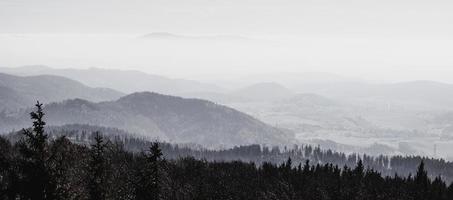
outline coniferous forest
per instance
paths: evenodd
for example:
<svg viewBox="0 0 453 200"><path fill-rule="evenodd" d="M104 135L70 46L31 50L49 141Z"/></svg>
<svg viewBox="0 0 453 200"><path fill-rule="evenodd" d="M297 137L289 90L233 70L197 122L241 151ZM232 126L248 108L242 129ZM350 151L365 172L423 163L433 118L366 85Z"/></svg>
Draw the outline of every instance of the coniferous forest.
<svg viewBox="0 0 453 200"><path fill-rule="evenodd" d="M385 175L364 165L360 158L353 167L335 165L328 163L311 163L307 161L303 163L296 163L289 157L282 163L268 162L259 163L239 161L217 161L195 158L190 156L166 158L162 151L161 144L157 142L151 142L145 151L130 151L120 142L116 142L104 137L99 133L94 133L94 138L90 145L72 143L65 135L54 139L49 137L44 130L46 124L43 120L42 104L38 102L36 111L31 113L33 124L32 128L23 130L21 139L12 143L10 139L0 138L0 199L24 199L28 200L55 199L86 199L93 200L116 199L302 199L336 199L340 200L361 199L367 200L378 199L386 200L390 199L439 200L453 199L453 184L446 183L440 177L430 178L423 161L419 163L415 174L406 176L397 174Z"/></svg>
<svg viewBox="0 0 453 200"><path fill-rule="evenodd" d="M143 0L0 0L0 200L453 200L453 0Z"/></svg>

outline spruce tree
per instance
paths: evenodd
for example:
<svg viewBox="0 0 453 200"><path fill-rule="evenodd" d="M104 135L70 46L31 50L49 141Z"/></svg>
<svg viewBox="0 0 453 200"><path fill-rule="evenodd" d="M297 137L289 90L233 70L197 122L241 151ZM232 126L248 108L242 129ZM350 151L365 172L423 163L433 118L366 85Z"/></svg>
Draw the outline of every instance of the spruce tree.
<svg viewBox="0 0 453 200"><path fill-rule="evenodd" d="M147 154L143 155L144 159L143 166L139 166L139 169L137 170L135 188L135 195L137 200L155 200L159 199L160 195L160 183L159 174L161 162L162 152L159 146L159 142L153 142L151 145Z"/></svg>
<svg viewBox="0 0 453 200"><path fill-rule="evenodd" d="M106 195L107 191L106 189L107 185L106 180L107 164L105 154L106 145L102 137L99 132L95 132L95 139L94 137L95 143L91 146L90 155L91 153L91 158L89 162L88 169L88 180L87 187L89 195L89 200L102 200L106 199Z"/></svg>
<svg viewBox="0 0 453 200"><path fill-rule="evenodd" d="M357 179L361 179L364 175L364 166L362 161L361 158L358 162L356 167L353 172Z"/></svg>
<svg viewBox="0 0 453 200"><path fill-rule="evenodd" d="M22 178L21 182L22 186L22 190L20 196L23 198L35 200L54 199L55 184L52 179L51 170L49 164L49 157L47 135L44 131L45 121L43 120L44 114L42 105L39 101L35 104L37 110L30 113L31 118L33 121L33 125L32 129L24 129L23 132L24 138L19 143L19 147L21 158L20 168L22 174Z"/></svg>
<svg viewBox="0 0 453 200"><path fill-rule="evenodd" d="M414 178L415 186L414 190L415 189L414 193L417 194L415 199L424 200L425 200L429 197L427 195L428 193L428 189L430 185L430 180L429 180L427 171L425 170L425 166L423 160L422 160L419 166L415 176Z"/></svg>

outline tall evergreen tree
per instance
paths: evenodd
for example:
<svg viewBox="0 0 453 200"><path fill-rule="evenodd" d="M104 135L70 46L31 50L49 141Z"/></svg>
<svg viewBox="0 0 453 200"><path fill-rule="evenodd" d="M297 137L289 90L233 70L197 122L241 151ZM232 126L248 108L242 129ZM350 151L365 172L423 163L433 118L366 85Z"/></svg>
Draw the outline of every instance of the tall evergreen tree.
<svg viewBox="0 0 453 200"><path fill-rule="evenodd" d="M52 179L51 170L48 164L49 158L47 136L44 131L45 122L43 118L44 114L42 105L39 101L35 104L37 110L30 113L31 118L33 121L33 125L32 129L23 129L24 138L19 142L19 146L21 157L21 161L20 165L22 176L21 184L23 189L20 195L22 198L34 200L54 199L55 185Z"/></svg>
<svg viewBox="0 0 453 200"><path fill-rule="evenodd" d="M95 139L94 137L95 143L91 146L90 155L91 155L88 167L88 181L87 185L89 200L105 200L107 196L107 175L106 177L107 171L107 163L105 154L106 144L103 138L99 132L95 132Z"/></svg>
<svg viewBox="0 0 453 200"><path fill-rule="evenodd" d="M414 193L417 194L415 199L420 200L425 200L429 198L427 194L428 194L428 190L430 185L430 181L426 170L425 169L425 165L423 159L419 165L418 169L414 178L415 186L414 190L415 189Z"/></svg>
<svg viewBox="0 0 453 200"><path fill-rule="evenodd" d="M69 139L64 136L51 142L49 150L52 158L51 162L52 168L52 173L56 186L55 196L57 200L63 200L80 199L80 196L76 192L80 187L76 180L81 180L73 175L81 173L81 171L76 172L77 167L79 167L78 161L80 157L81 152L77 152Z"/></svg>
<svg viewBox="0 0 453 200"><path fill-rule="evenodd" d="M150 147L148 152L144 155L143 166L139 166L139 168L136 175L135 194L137 200L155 200L159 199L160 195L160 183L159 175L162 155L163 155L158 142L153 142Z"/></svg>

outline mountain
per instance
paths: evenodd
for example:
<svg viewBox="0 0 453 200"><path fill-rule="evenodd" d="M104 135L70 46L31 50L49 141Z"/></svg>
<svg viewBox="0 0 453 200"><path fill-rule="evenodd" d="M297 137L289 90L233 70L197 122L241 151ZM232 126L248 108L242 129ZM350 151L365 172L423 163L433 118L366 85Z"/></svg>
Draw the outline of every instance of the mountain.
<svg viewBox="0 0 453 200"><path fill-rule="evenodd" d="M439 82L429 81L423 81L415 81L399 83L389 85L385 85L380 88L380 90L377 90L375 95L378 97L389 97L393 98L397 100L410 102L414 101L418 103L423 103L435 106L446 106L448 107L453 106L453 85Z"/></svg>
<svg viewBox="0 0 453 200"><path fill-rule="evenodd" d="M318 106L323 107L333 106L337 106L340 104L333 100L320 95L315 94L311 93L300 93L302 94L297 94L289 98L281 100L279 103L290 104L292 104L296 106L309 107L307 106L316 107Z"/></svg>
<svg viewBox="0 0 453 200"><path fill-rule="evenodd" d="M16 91L10 88L2 86L0 86L0 110L15 110L24 106L25 105L30 105L31 101L24 96L20 94Z"/></svg>
<svg viewBox="0 0 453 200"><path fill-rule="evenodd" d="M260 83L254 84L238 90L229 93L230 96L236 97L236 99L244 101L270 101L287 98L293 95L293 92L285 87L277 83L273 82L264 82Z"/></svg>
<svg viewBox="0 0 453 200"><path fill-rule="evenodd" d="M229 104L261 102L272 102L276 100L286 99L293 96L294 94L291 90L277 83L273 82L262 82L254 84L235 90L231 91L215 92L199 92L185 93L181 95L186 97L206 99L215 102L228 105Z"/></svg>
<svg viewBox="0 0 453 200"><path fill-rule="evenodd" d="M147 91L181 96L181 94L199 92L216 92L223 91L223 89L215 85L190 80L178 79L173 79L161 76L149 74L143 72L132 70L116 70L95 68L83 69L57 69L44 66L25 66L27 67L9 68L0 68L0 72L22 75L41 75L45 74L61 76L81 82L92 87L98 87L111 88L125 93L129 93Z"/></svg>
<svg viewBox="0 0 453 200"><path fill-rule="evenodd" d="M45 106L46 118L49 125L57 126L76 123L118 128L144 136L158 138L166 141L180 143L193 143L217 147L257 143L262 144L276 144L291 143L294 138L292 134L270 126L250 116L230 108L207 101L196 99L189 99L146 92L142 92L125 96L115 101L95 103L80 99L69 100L58 103L52 103ZM0 125L4 131L29 126L28 111L16 116L3 116L3 122L10 122Z"/></svg>
<svg viewBox="0 0 453 200"><path fill-rule="evenodd" d="M114 90L102 88L92 88L75 81L62 77L50 75L28 76L17 76L1 73L0 74L0 110L14 110L27 107L34 104L38 100L45 102L52 102L75 98L82 98L97 102L116 99L122 96L123 94Z"/></svg>
<svg viewBox="0 0 453 200"><path fill-rule="evenodd" d="M315 93L330 97L336 97L336 98L360 100L362 101L367 100L375 102L382 102L386 104L398 104L406 106L404 107L423 108L451 108L453 105L453 85L450 84L432 81L426 81L421 80L417 81L413 81L396 83L379 84L359 83L347 83L330 85L314 91Z"/></svg>

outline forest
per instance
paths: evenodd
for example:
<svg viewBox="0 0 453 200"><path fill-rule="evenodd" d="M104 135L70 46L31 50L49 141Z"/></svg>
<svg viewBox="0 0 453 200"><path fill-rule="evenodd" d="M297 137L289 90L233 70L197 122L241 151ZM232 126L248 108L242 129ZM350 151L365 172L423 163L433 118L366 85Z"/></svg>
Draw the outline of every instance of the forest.
<svg viewBox="0 0 453 200"><path fill-rule="evenodd" d="M432 160L414 158L408 163L418 167L414 174L391 174L380 169L371 168L370 160L377 161L383 166L398 162L389 158L370 158L363 156L321 152L319 148L306 147L283 151L263 148L259 146L249 146L249 155L241 153L244 157L255 158L247 160L234 159L235 149L226 152L218 151L193 151L193 154L175 154L185 149L158 142L148 142L146 148L131 150L130 142L114 141L97 132L93 133L93 140L89 145L73 142L64 135L56 138L50 137L45 131L44 110L38 101L35 111L30 113L33 124L32 128L21 130L22 137L15 142L5 137L0 137L0 199L42 200L47 199L84 199L91 200L124 199L286 199L314 199L321 200L336 199L340 200L361 199L393 199L434 200L453 199L453 184L446 182L443 177L430 175L425 166L425 162L432 164ZM326 154L337 154L345 160L350 159L350 163L334 164L325 158L307 159ZM201 154L212 155L219 154L230 155L232 159L216 160L212 157L202 158ZM304 156L289 156L279 163L281 156L303 154ZM246 152L246 148L237 148L241 151ZM272 161L272 155L279 158ZM306 158L302 163L301 158ZM451 163L442 162L447 165Z"/></svg>
<svg viewBox="0 0 453 200"><path fill-rule="evenodd" d="M373 156L365 154L355 153L348 154L327 149L320 146L315 146L304 144L289 146L263 145L254 144L237 146L231 148L213 149L209 149L201 145L188 143L185 144L171 143L161 141L159 144L165 158L175 160L179 158L192 157L199 160L214 161L233 161L252 162L258 165L265 163L281 164L289 158L292 159L293 167L297 167L299 163L304 163L310 160L310 165L323 164L330 164L352 168L356 166L358 161L361 160L365 168L370 168L375 170L385 176L392 176L396 174L407 177L416 173L418 164L423 161L429 177L434 180L438 176L448 183L453 182L453 162L438 158L422 157L424 156L383 155ZM72 124L56 127L54 126L46 127L47 134L50 139L57 139L63 136L73 143L84 145L90 145L96 136L99 132L105 139L122 146L127 151L138 153L148 149L152 144L154 140L141 137L120 129L105 127L77 124ZM7 135L8 140L13 141L19 141L23 134L20 132L13 132Z"/></svg>

